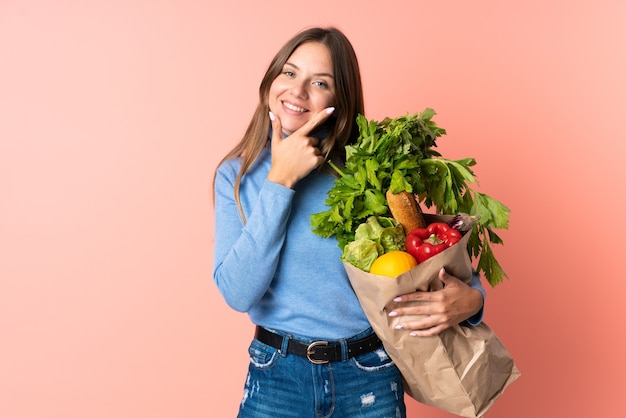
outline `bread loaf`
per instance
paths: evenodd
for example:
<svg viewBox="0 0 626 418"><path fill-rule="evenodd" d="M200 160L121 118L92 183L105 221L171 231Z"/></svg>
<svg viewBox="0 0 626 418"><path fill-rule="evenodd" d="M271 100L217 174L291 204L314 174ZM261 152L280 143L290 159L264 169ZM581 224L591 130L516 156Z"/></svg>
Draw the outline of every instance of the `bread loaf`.
<svg viewBox="0 0 626 418"><path fill-rule="evenodd" d="M386 193L386 197L389 209L393 218L401 224L406 234L417 228L422 228L426 227L426 223L418 206L415 197L411 194L405 191L394 194L389 189Z"/></svg>

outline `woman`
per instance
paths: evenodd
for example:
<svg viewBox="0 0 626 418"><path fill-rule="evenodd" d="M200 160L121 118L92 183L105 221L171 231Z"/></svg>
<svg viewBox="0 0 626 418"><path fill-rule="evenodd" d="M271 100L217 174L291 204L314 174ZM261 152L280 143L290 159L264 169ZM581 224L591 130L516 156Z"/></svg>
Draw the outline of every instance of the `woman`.
<svg viewBox="0 0 626 418"><path fill-rule="evenodd" d="M248 313L257 330L249 349L250 365L239 417L362 417L405 416L401 375L374 334L352 290L341 260L341 252L335 239L324 239L311 232L310 215L327 209L324 202L335 178L323 163L329 159L340 165L345 157L345 146L357 137L356 115L364 112L362 86L357 58L348 39L336 28L313 28L299 33L282 47L272 61L260 85L260 101L243 138L219 165L214 178L215 230L214 280L227 303L235 310ZM401 296L401 301L418 300L425 302L418 307L399 308L390 315L425 314L424 320L404 323L414 336L435 335L450 326L469 319L474 324L481 322L484 292L476 276L471 287L442 271L440 275L446 288L435 292L419 292Z"/></svg>

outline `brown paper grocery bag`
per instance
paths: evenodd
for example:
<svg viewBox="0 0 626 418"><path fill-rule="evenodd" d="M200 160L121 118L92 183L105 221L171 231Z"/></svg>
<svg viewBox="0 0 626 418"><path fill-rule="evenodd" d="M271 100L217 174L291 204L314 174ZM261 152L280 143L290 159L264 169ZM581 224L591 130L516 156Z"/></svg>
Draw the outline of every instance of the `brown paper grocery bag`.
<svg viewBox="0 0 626 418"><path fill-rule="evenodd" d="M437 275L442 266L451 274L469 283L473 269L467 250L468 233L460 242L394 279L367 273L348 263L344 264L354 290L374 330L382 341L387 352L402 373L406 393L417 401L463 417L481 418L509 385L521 375L506 348L494 333L484 322L476 327L458 325L445 330L436 337L411 337L408 330L395 330L395 324L408 320L411 316L389 317L388 313L399 305L392 300L399 295L416 291L437 290L443 287ZM431 215L429 221L447 221L451 217Z"/></svg>

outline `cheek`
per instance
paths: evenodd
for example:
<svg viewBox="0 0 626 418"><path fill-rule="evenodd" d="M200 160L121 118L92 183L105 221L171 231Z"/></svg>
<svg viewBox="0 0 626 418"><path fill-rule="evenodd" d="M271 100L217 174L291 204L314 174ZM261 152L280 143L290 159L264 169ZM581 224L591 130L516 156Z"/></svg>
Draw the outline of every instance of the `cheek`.
<svg viewBox="0 0 626 418"><path fill-rule="evenodd" d="M269 105L270 109L270 110L275 111L274 106L274 104L276 100L276 95L273 90L273 89L270 88L269 92L268 90L267 101Z"/></svg>
<svg viewBox="0 0 626 418"><path fill-rule="evenodd" d="M269 91L268 92L268 102L271 108L276 101L280 93L281 89L281 88L280 84L275 81L270 87Z"/></svg>
<svg viewBox="0 0 626 418"><path fill-rule="evenodd" d="M325 94L318 97L317 97L315 101L317 110L321 110L331 106L334 106L336 102L335 97L334 95L330 94Z"/></svg>
<svg viewBox="0 0 626 418"><path fill-rule="evenodd" d="M327 107L330 106L336 106L337 102L337 98L334 89L332 91L328 92L326 99L327 101Z"/></svg>

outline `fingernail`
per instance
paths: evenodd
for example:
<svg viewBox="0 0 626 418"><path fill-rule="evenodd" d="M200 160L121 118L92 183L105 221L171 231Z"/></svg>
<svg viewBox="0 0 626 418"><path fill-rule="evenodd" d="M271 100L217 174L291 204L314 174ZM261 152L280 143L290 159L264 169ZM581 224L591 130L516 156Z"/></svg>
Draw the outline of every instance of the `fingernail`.
<svg viewBox="0 0 626 418"><path fill-rule="evenodd" d="M336 107L330 107L326 108L326 113L328 114L332 114L334 112L335 108Z"/></svg>
<svg viewBox="0 0 626 418"><path fill-rule="evenodd" d="M409 335L409 336L413 336L414 337L418 335L414 332L410 332Z"/></svg>
<svg viewBox="0 0 626 418"><path fill-rule="evenodd" d="M269 117L271 121L274 121L276 118L274 114L272 114L274 113L270 111L269 113Z"/></svg>
<svg viewBox="0 0 626 418"><path fill-rule="evenodd" d="M398 315L399 314L395 311L393 311L389 313L388 316L390 317L394 317Z"/></svg>
<svg viewBox="0 0 626 418"><path fill-rule="evenodd" d="M395 302L401 302L402 298L401 300L401 297L397 297L392 300Z"/></svg>
<svg viewBox="0 0 626 418"><path fill-rule="evenodd" d="M395 330L396 329L400 330L405 328L404 325L400 324L399 324L395 326Z"/></svg>

